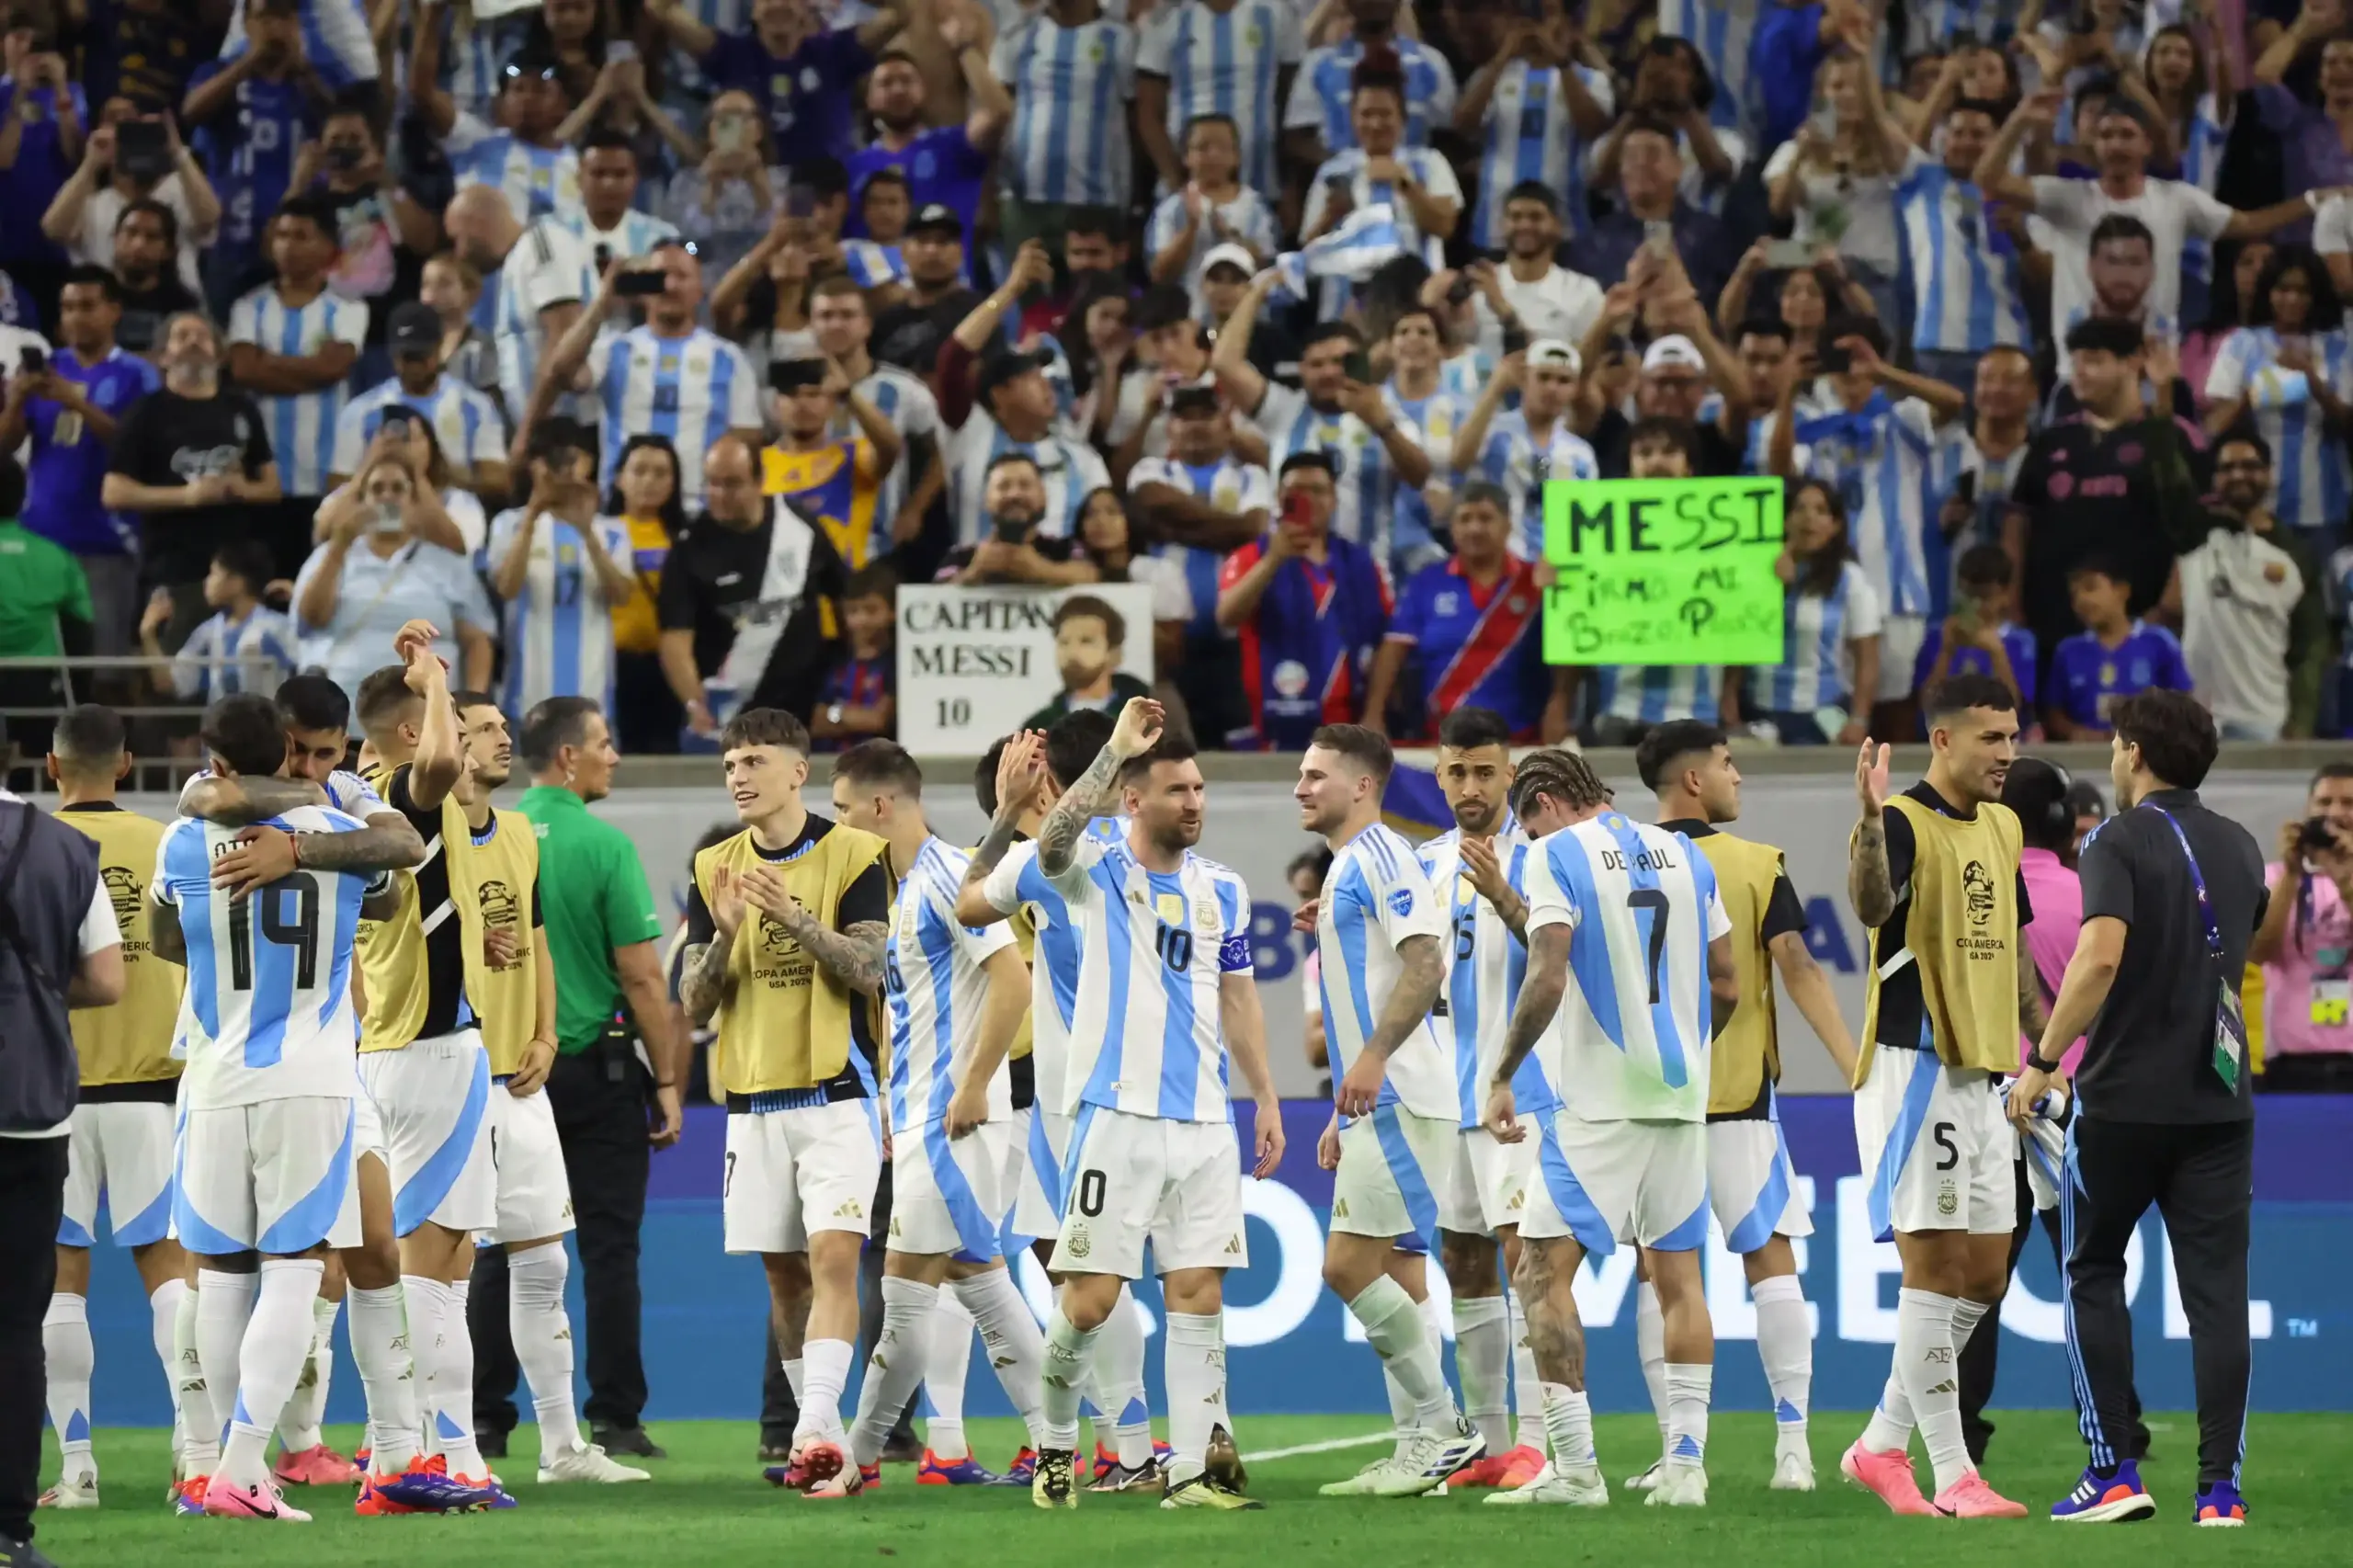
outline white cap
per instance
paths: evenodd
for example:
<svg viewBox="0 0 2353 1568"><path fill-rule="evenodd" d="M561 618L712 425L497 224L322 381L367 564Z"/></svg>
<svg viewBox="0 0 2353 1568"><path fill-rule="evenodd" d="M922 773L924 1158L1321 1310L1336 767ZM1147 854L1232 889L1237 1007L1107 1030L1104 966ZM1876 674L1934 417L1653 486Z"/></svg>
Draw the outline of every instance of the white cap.
<svg viewBox="0 0 2353 1568"><path fill-rule="evenodd" d="M1532 341L1526 349L1525 365L1531 369L1541 368L1564 369L1574 376L1582 375L1582 358L1576 348L1561 340L1553 338L1542 338Z"/></svg>
<svg viewBox="0 0 2353 1568"><path fill-rule="evenodd" d="M1706 367L1704 357L1689 338L1680 335L1671 335L1653 341L1644 353L1641 366L1642 371L1648 372L1668 368L1704 370Z"/></svg>
<svg viewBox="0 0 2353 1568"><path fill-rule="evenodd" d="M1248 248L1237 243L1226 242L1213 246L1203 257L1202 275L1222 262L1239 267L1246 278L1255 276L1260 269L1259 261Z"/></svg>

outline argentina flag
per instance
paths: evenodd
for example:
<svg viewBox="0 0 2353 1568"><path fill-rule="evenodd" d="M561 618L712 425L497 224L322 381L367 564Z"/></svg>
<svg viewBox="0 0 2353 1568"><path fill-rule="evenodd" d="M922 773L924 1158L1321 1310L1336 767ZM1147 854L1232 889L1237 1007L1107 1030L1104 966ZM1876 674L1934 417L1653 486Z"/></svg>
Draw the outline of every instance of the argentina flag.
<svg viewBox="0 0 2353 1568"><path fill-rule="evenodd" d="M1382 203L1354 210L1331 231L1306 244L1301 251L1281 254L1275 262L1282 290L1299 302L1307 301L1310 278L1340 278L1359 282L1404 249L1393 209Z"/></svg>

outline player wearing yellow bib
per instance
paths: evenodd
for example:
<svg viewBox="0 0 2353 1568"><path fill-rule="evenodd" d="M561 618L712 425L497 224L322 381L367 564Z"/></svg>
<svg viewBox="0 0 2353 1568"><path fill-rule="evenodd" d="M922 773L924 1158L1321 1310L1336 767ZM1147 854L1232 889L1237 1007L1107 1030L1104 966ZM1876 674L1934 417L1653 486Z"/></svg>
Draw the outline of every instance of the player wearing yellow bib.
<svg viewBox="0 0 2353 1568"><path fill-rule="evenodd" d="M688 914L688 951L679 991L691 1022L716 1028L712 1073L729 1108L722 1210L726 1250L760 1255L767 1276L777 1341L801 1408L789 1463L767 1472L772 1483L807 1492L839 1473L849 1449L840 1408L858 1331L858 1270L881 1167L872 1000L881 993L892 891L882 838L809 813L802 801L811 741L801 722L779 709L747 709L721 731L726 783L745 831L698 854Z"/></svg>
<svg viewBox="0 0 2353 1568"><path fill-rule="evenodd" d="M1920 784L1890 799L1888 747L1865 741L1855 775L1862 812L1851 842L1847 889L1857 915L1873 934L1854 1117L1875 1239L1893 1239L1903 1264L1892 1375L1862 1436L1842 1458L1842 1471L1903 1514L1973 1517L2024 1517L2026 1508L1994 1493L1969 1460L1958 1402L1957 1355L2007 1283L2010 1235L2016 1225L2015 1144L1996 1081L2018 1067L2019 1031L2039 1039L2046 1016L2032 964L2021 961L2022 928L2032 914L2020 868L2022 830L1999 797L2017 748L2018 717L2010 687L1989 676L1958 676L1927 693L1931 762ZM1933 1505L1913 1480L1908 1445L1916 1424L1935 1468Z"/></svg>
<svg viewBox="0 0 2353 1568"><path fill-rule="evenodd" d="M779 397L781 434L762 454L763 493L782 496L803 516L821 526L849 570L862 568L873 554L875 510L882 484L898 460L904 442L890 419L855 392L842 368L829 358L786 360L771 367L770 381ZM837 406L847 406L860 432L850 439L834 438L830 429Z"/></svg>
<svg viewBox="0 0 2353 1568"><path fill-rule="evenodd" d="M114 1005L73 1011L71 1026L80 1070L80 1097L71 1118L69 1162L57 1246L56 1282L42 1324L49 1414L62 1449L60 1480L40 1498L42 1506L92 1508L99 1502L89 1413L95 1356L85 1304L101 1191L105 1196L113 1244L130 1249L150 1302L153 1344L179 1405L173 1330L181 1298L188 1293L186 1255L168 1233L172 1190L174 1105L182 1066L171 1054L186 970L153 951L147 887L155 869L164 824L117 803L117 784L131 765L121 719L104 706L82 705L63 715L55 727L46 769L58 790L57 818L99 846L99 876L119 925L126 988Z"/></svg>
<svg viewBox="0 0 2353 1568"><path fill-rule="evenodd" d="M1807 1436L1813 1333L1790 1240L1813 1231L1801 1199L1776 1105L1780 1063L1772 984L1774 971L1847 1081L1852 1081L1855 1050L1827 980L1805 946L1807 919L1779 848L1717 831L1740 817L1740 775L1720 728L1696 721L1675 721L1654 728L1636 753L1639 774L1658 801L1658 826L1688 838L1711 864L1728 915L1741 1000L1712 1043L1707 1126L1710 1199L1728 1250L1741 1257L1756 1309L1756 1339L1777 1416L1773 1490L1813 1491L1814 1483ZM1639 1287L1637 1332L1643 1369L1664 1432L1666 1425L1665 1327L1654 1289L1646 1278ZM1661 1467L1654 1465L1629 1486L1645 1490Z"/></svg>
<svg viewBox="0 0 2353 1568"><path fill-rule="evenodd" d="M540 1442L539 1481L617 1483L650 1479L650 1472L619 1464L580 1437L574 1390L573 1339L564 1296L567 1261L562 1235L574 1227L566 1170L545 1083L556 1053L556 981L541 913L537 830L523 812L495 809L492 794L511 777L513 748L506 718L487 693L454 694L469 767L457 794L467 819L471 849L458 890L481 923L482 939L464 949L467 994L480 1011L492 1078L487 1118L495 1190L495 1223L479 1238L482 1247L503 1247L506 1254L508 1332L515 1358L530 1381Z"/></svg>

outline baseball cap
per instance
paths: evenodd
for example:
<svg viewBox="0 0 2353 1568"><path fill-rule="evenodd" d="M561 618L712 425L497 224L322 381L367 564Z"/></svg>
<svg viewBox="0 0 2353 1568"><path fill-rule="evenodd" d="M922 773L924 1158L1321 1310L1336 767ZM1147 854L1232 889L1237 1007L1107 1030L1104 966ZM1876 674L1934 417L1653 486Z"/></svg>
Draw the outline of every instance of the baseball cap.
<svg viewBox="0 0 2353 1568"><path fill-rule="evenodd" d="M1247 278L1256 274L1258 269L1257 258L1246 247L1232 241L1214 245L1203 257L1203 275L1222 265L1230 265L1236 267Z"/></svg>
<svg viewBox="0 0 2353 1568"><path fill-rule="evenodd" d="M1044 350L1033 350L1026 352L1005 352L991 356L981 367L976 388L976 399L985 407L995 391L1023 375L1035 370L1042 371L1053 359L1051 352Z"/></svg>
<svg viewBox="0 0 2353 1568"><path fill-rule="evenodd" d="M439 318L434 309L421 301L412 301L397 307L392 314L387 330L387 345L391 353L438 353L441 342L442 331Z"/></svg>
<svg viewBox="0 0 2353 1568"><path fill-rule="evenodd" d="M1651 372L1665 369L1672 369L1705 371L1705 358L1688 337L1679 335L1671 335L1654 340L1644 352L1641 366L1643 372Z"/></svg>
<svg viewBox="0 0 2353 1568"><path fill-rule="evenodd" d="M964 224L954 210L942 203L929 203L919 210L908 225L908 231L946 230L961 239L964 232Z"/></svg>
<svg viewBox="0 0 2353 1568"><path fill-rule="evenodd" d="M1575 348L1559 339L1542 338L1530 343L1526 352L1525 365L1531 369L1541 368L1564 369L1574 376L1582 374L1582 358Z"/></svg>

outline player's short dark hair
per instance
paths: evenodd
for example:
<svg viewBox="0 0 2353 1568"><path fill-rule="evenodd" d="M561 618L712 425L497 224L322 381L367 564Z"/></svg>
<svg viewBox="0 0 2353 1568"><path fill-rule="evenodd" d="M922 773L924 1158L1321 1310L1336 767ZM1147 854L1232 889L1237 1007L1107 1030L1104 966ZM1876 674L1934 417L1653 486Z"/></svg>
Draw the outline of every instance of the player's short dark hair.
<svg viewBox="0 0 2353 1568"><path fill-rule="evenodd" d="M335 680L319 674L305 673L292 676L279 685L275 696L284 726L307 730L347 730L351 717L351 699Z"/></svg>
<svg viewBox="0 0 2353 1568"><path fill-rule="evenodd" d="M1970 585L1992 587L2007 586L2014 579L2014 565L2007 552L1998 545L1980 544L1963 551L1955 567L1957 581Z"/></svg>
<svg viewBox="0 0 2353 1568"><path fill-rule="evenodd" d="M60 289L76 286L85 286L97 288L108 301L120 304L122 297L120 283L111 270L90 264L80 264L68 268L61 280Z"/></svg>
<svg viewBox="0 0 2353 1568"><path fill-rule="evenodd" d="M486 692L470 688L463 688L451 691L451 698L454 708L461 714L469 710L482 706L498 707L498 699Z"/></svg>
<svg viewBox="0 0 2353 1568"><path fill-rule="evenodd" d="M869 562L849 574L840 595L844 602L867 597L878 597L893 604L899 582L896 573L889 566L881 562Z"/></svg>
<svg viewBox="0 0 2353 1568"><path fill-rule="evenodd" d="M397 722L411 703L420 700L406 684L406 667L392 664L380 668L364 676L357 688L354 700L355 710L362 731L372 738Z"/></svg>
<svg viewBox="0 0 2353 1568"><path fill-rule="evenodd" d="M127 733L121 717L111 709L97 703L85 703L72 708L55 722L50 749L55 756L78 767L113 771L127 745Z"/></svg>
<svg viewBox="0 0 2353 1568"><path fill-rule="evenodd" d="M2111 728L2120 742L2139 747L2143 765L2162 782L2176 788L2195 790L2202 783L2219 754L2220 738L2213 718L2204 704L2188 693L2156 688L2137 692L2118 701L2111 711Z"/></svg>
<svg viewBox="0 0 2353 1568"><path fill-rule="evenodd" d="M237 775L260 777L276 774L285 761L287 746L282 722L274 699L253 693L240 693L217 699L204 710L199 732L201 743Z"/></svg>
<svg viewBox="0 0 2353 1568"><path fill-rule="evenodd" d="M833 777L863 787L885 786L910 799L920 798L922 771L911 754L894 741L878 737L863 741L841 753L834 761Z"/></svg>
<svg viewBox="0 0 2353 1568"><path fill-rule="evenodd" d="M1546 796L1574 811L1609 803L1614 794L1583 756L1557 748L1544 748L1520 760L1509 797L1514 818L1526 819L1539 795Z"/></svg>
<svg viewBox="0 0 2353 1568"><path fill-rule="evenodd" d="M1505 196L1505 205L1507 209L1511 203L1524 201L1535 202L1542 206L1556 218L1561 215L1562 201L1560 196L1550 187L1540 180L1529 179L1520 181L1509 187Z"/></svg>
<svg viewBox="0 0 2353 1568"><path fill-rule="evenodd" d="M1126 619L1111 604L1097 596L1079 594L1065 598L1056 610L1051 621L1051 629L1057 633L1070 620L1092 618L1103 621L1108 644L1112 647L1124 647Z"/></svg>
<svg viewBox="0 0 2353 1568"><path fill-rule="evenodd" d="M562 748L585 744L587 719L603 711L595 699L580 696L557 696L542 699L529 710L523 717L517 748L528 769L537 774L554 766Z"/></svg>
<svg viewBox="0 0 2353 1568"><path fill-rule="evenodd" d="M1358 724L1326 724L1318 727L1310 736L1310 745L1333 751L1358 763L1379 782L1385 784L1394 768L1394 752L1389 741L1377 731Z"/></svg>
<svg viewBox="0 0 2353 1568"><path fill-rule="evenodd" d="M1080 710L1067 713L1046 731L1044 752L1048 768L1059 787L1066 790L1085 774L1109 739L1117 724L1111 714L1097 710Z"/></svg>
<svg viewBox="0 0 2353 1568"><path fill-rule="evenodd" d="M2130 573L2115 555L2106 553L2094 553L2080 560L2066 570L2064 578L2071 583L2082 576L2097 575L2118 584L2130 585L2131 580Z"/></svg>
<svg viewBox="0 0 2353 1568"><path fill-rule="evenodd" d="M1438 726L1438 742L1441 746L1457 750L1469 750L1490 745L1509 746L1510 730L1506 722L1495 710L1480 707L1461 707L1446 713Z"/></svg>
<svg viewBox="0 0 2353 1568"><path fill-rule="evenodd" d="M1199 754L1191 736L1171 722L1165 725L1161 740L1147 751L1127 759L1120 770L1118 780L1120 787L1141 786L1147 778L1154 766L1160 763L1178 763L1194 760Z"/></svg>
<svg viewBox="0 0 2353 1568"><path fill-rule="evenodd" d="M2019 818L2023 842L2029 846L2063 853L2074 846L2075 812L2069 798L2073 780L2064 768L2041 757L2023 756L2013 762L2005 780L1999 800Z"/></svg>
<svg viewBox="0 0 2353 1568"><path fill-rule="evenodd" d="M2017 712L2018 698L2009 685L1989 674L1965 673L1947 676L1927 688L1923 698L1922 710L1933 719L1957 715L1977 708L1997 712Z"/></svg>
<svg viewBox="0 0 2353 1568"><path fill-rule="evenodd" d="M974 767L973 780L976 801L983 814L994 817L999 802L995 779L1003 753L1013 738L1010 733L994 740Z"/></svg>
<svg viewBox="0 0 2353 1568"><path fill-rule="evenodd" d="M1710 754L1727 744L1727 734L1719 725L1697 720L1673 720L1654 727L1636 748L1635 761L1643 785L1655 792L1674 770L1673 765L1693 754Z"/></svg>
<svg viewBox="0 0 2353 1568"><path fill-rule="evenodd" d="M718 742L722 752L754 746L775 746L795 751L807 757L811 751L811 737L803 722L788 710L772 708L754 708L742 710L722 729Z"/></svg>
<svg viewBox="0 0 2353 1568"><path fill-rule="evenodd" d="M259 540L241 538L222 541L212 552L211 561L231 574L243 580L253 597L259 599L274 574L274 555Z"/></svg>

